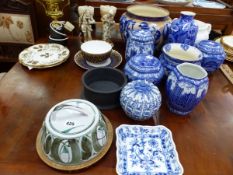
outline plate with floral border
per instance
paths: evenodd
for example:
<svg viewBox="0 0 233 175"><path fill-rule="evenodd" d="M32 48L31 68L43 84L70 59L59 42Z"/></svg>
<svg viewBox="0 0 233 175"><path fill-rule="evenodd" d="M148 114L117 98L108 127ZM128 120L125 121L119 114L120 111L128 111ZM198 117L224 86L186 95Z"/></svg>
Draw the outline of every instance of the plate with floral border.
<svg viewBox="0 0 233 175"><path fill-rule="evenodd" d="M118 175L144 175L148 174L153 175L183 175L183 168L180 162L172 136L172 134L170 130L164 126L161 125L155 126L128 125L124 124L116 128L116 136L117 158L116 171Z"/></svg>
<svg viewBox="0 0 233 175"><path fill-rule="evenodd" d="M19 62L23 65L31 69L35 68L40 69L53 67L61 64L66 61L69 57L70 53L69 49L60 44L50 43L41 43L43 44L39 44L33 45L23 50L19 55Z"/></svg>
<svg viewBox="0 0 233 175"><path fill-rule="evenodd" d="M121 63L122 61L122 57L120 53L115 50L112 50L109 60L106 61L108 61L107 64L103 63L100 65L96 64L95 66L95 64L91 64L87 62L83 56L82 52L80 51L77 52L74 57L74 62L80 67L84 69L90 69L98 67L110 67L114 68L118 67Z"/></svg>

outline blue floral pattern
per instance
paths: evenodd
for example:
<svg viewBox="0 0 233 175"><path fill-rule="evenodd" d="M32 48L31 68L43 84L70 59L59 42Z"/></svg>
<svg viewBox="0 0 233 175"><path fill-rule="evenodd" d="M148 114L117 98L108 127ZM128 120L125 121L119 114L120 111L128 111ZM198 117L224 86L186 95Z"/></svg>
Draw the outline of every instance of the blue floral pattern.
<svg viewBox="0 0 233 175"><path fill-rule="evenodd" d="M164 70L159 60L155 57L151 55L139 54L133 57L127 62L125 66L124 71L126 75L130 81L135 80L146 80L154 83L155 84L159 84L160 80L163 78L164 74Z"/></svg>
<svg viewBox="0 0 233 175"><path fill-rule="evenodd" d="M127 115L129 117L135 120L144 120L149 119L156 115L161 105L161 94L158 88L152 83L145 80L136 80L127 84L122 90L120 96L120 102L121 106Z"/></svg>
<svg viewBox="0 0 233 175"><path fill-rule="evenodd" d="M196 46L201 52L202 50L203 55L203 59L201 65L209 73L214 71L218 69L225 59L226 55L226 54L223 47L222 48L221 44L214 41L208 40L201 40Z"/></svg>
<svg viewBox="0 0 233 175"><path fill-rule="evenodd" d="M150 30L146 29L144 30L132 30L128 32L129 36L126 44L126 48L125 57L126 61L127 61L132 57L135 55L139 54L143 54L152 55L154 54L155 45L154 40L154 36L152 32Z"/></svg>
<svg viewBox="0 0 233 175"><path fill-rule="evenodd" d="M198 26L194 23L193 16L188 14L182 13L184 14L181 14L180 18L176 19L173 20L171 24L166 26L167 28L167 33L166 31L167 37L167 42L170 43L182 43L190 45L194 45L198 30Z"/></svg>
<svg viewBox="0 0 233 175"><path fill-rule="evenodd" d="M170 130L165 127L161 125L157 126L151 126L129 125L121 125L116 129L117 143L117 167L116 167L118 175L179 175L183 174L183 169L180 163L175 147Z"/></svg>
<svg viewBox="0 0 233 175"><path fill-rule="evenodd" d="M176 66L169 75L167 79L166 86L166 92L168 99L168 106L171 112L173 112L180 115L186 115L191 112L202 99L203 99L207 92L208 88L208 83L209 81L207 75L202 78L198 79L189 77L182 74ZM187 63L183 63L186 64L192 65L193 64ZM201 68L203 71L204 69L199 66L200 67L199 72ZM189 67L191 73L191 67ZM198 71L197 69L194 70Z"/></svg>

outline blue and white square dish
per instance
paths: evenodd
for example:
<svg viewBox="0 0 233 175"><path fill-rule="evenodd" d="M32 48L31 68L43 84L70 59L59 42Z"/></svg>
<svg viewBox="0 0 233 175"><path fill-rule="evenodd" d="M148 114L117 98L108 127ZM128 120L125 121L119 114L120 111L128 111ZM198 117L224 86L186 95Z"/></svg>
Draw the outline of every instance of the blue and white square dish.
<svg viewBox="0 0 233 175"><path fill-rule="evenodd" d="M179 160L175 145L173 140L171 131L167 128L161 125L157 126L150 126L130 125L126 125L124 124L119 126L116 130L117 161L116 170L118 175L183 175L183 168L179 161Z"/></svg>

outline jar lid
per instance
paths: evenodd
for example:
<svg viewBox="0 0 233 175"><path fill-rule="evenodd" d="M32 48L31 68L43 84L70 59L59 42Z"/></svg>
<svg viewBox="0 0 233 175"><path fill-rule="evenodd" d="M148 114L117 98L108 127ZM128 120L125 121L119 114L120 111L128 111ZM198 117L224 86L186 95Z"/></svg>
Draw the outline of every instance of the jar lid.
<svg viewBox="0 0 233 175"><path fill-rule="evenodd" d="M203 40L199 42L196 46L198 49L205 53L212 54L223 54L224 52L224 50L220 43L216 42L217 41L207 40Z"/></svg>
<svg viewBox="0 0 233 175"><path fill-rule="evenodd" d="M100 116L100 114L97 108L94 104L90 103L89 101L78 99L70 99L72 100L67 100L60 103L51 108L49 112L47 113L45 121L45 125L49 132L58 137L67 139L80 137L91 131L97 124L99 120Z"/></svg>
<svg viewBox="0 0 233 175"><path fill-rule="evenodd" d="M155 73L159 71L162 67L161 63L160 63L159 59L151 55L142 54L138 54L138 55L133 56L128 62L129 67L134 70L138 72L147 73Z"/></svg>
<svg viewBox="0 0 233 175"><path fill-rule="evenodd" d="M135 41L144 42L150 42L148 41L154 42L155 39L153 33L148 29L138 29L136 30L131 30L127 31L129 32L129 38Z"/></svg>

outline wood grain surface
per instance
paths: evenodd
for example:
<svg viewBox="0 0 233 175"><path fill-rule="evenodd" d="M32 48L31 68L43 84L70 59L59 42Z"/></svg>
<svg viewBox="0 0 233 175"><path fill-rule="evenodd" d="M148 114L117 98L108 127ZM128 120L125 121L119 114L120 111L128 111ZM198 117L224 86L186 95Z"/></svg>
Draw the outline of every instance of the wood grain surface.
<svg viewBox="0 0 233 175"><path fill-rule="evenodd" d="M46 114L52 106L64 100L74 98L79 98L83 87L81 81L81 77L85 70L81 69L74 63L73 58L74 54L79 50L80 44L78 38L69 39L68 47L71 52L70 58L66 62L59 66L41 70L30 70L18 63L4 76L0 82L0 175L59 175L68 174L91 175L115 175L116 155L115 137L108 153L98 162L89 168L78 171L70 172L64 172L53 169L46 165L38 156L36 150L36 138ZM163 95L162 104L160 115L160 124L164 125L172 131L175 144L179 155L180 161L184 168L184 175L229 175L233 174L233 87L220 70L218 70L209 76L210 83L207 95L204 99L195 109L192 113L184 117L178 116L169 112L166 105L166 97L164 93L164 80L159 87ZM120 107L118 109L102 111L112 123L114 129L121 124L155 125L152 119L144 122L134 121L128 118ZM119 51L124 57L124 44L116 40L114 49Z"/></svg>

